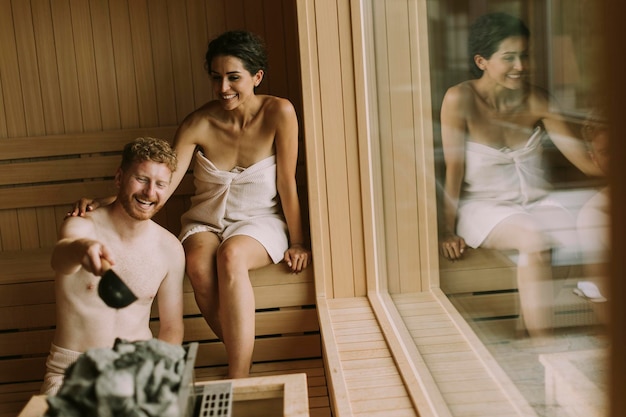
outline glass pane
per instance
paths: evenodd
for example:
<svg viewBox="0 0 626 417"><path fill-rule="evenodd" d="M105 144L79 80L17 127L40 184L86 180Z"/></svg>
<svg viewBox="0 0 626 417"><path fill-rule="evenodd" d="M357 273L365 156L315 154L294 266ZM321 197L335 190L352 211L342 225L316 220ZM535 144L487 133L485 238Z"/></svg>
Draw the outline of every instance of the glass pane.
<svg viewBox="0 0 626 417"><path fill-rule="evenodd" d="M608 252L608 194L603 177L608 159L607 131L598 70L603 44L598 2L428 0L428 29L440 240L440 281L444 291L539 416L600 415L605 408L607 340L605 332L607 287L605 268Z"/></svg>

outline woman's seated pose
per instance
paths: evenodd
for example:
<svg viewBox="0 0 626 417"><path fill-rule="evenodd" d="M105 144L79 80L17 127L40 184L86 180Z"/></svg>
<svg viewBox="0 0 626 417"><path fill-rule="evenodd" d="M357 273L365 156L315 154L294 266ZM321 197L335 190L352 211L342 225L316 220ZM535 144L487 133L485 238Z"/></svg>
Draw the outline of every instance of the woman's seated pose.
<svg viewBox="0 0 626 417"><path fill-rule="evenodd" d="M555 247L576 245L575 217L549 197L549 185L543 177L542 162L542 138L547 133L560 152L584 173L593 174L599 173L585 150L584 143L572 135L566 123L554 111L547 92L529 84L527 78L529 29L517 18L501 12L481 16L470 28L468 47L471 69L476 78L451 87L444 96L441 113L441 132L445 165L444 206L444 234L439 242L442 255L453 260L461 259L466 246L519 251L517 277L522 313L526 328L531 336L548 336L551 331L551 307L553 303L551 249Z"/></svg>

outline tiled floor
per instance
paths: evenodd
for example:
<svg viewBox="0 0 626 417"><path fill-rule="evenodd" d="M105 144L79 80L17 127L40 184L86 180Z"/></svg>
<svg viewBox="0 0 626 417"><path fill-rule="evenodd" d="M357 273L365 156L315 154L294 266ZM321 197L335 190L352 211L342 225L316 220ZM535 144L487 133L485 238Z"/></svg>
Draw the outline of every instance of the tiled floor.
<svg viewBox="0 0 626 417"><path fill-rule="evenodd" d="M563 352L580 352L581 357L585 352L600 352L603 358L608 346L607 340L603 330L597 327L555 329L554 342L545 346L538 347L533 345L528 338L520 337L515 320L506 321L487 321L470 323L479 337L503 369L535 410L540 417L576 417L580 415L606 416L602 406L605 402L602 394L582 400L592 413L578 414L583 412L582 407L571 406L573 401L581 401L586 393L575 391L575 395L560 396L560 404L548 404L546 394L545 370L539 356ZM579 371L582 378L558 380L556 384L565 390L567 385L588 382L594 390L586 390L590 393L606 393L607 364L600 360L574 361L570 362Z"/></svg>

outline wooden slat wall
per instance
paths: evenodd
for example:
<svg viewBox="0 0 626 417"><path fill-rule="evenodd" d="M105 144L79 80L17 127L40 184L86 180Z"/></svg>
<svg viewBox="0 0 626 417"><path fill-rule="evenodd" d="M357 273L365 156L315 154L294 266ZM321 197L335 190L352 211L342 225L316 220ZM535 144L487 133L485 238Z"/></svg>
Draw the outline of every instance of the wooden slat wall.
<svg viewBox="0 0 626 417"><path fill-rule="evenodd" d="M378 124L379 137L375 139L380 149L372 151L381 158L382 186L381 192L384 203L384 226L388 287L390 293L424 291L437 284L435 271L438 267L431 251L436 244L436 215L431 113L429 84L422 81L428 79L428 48L425 18L417 19L418 13L426 13L424 1L373 1L373 16L375 51L376 77L378 120L374 122Z"/></svg>
<svg viewBox="0 0 626 417"><path fill-rule="evenodd" d="M50 145L62 149L73 146L79 147L81 143L55 143L56 135L104 131L177 125L188 113L211 98L212 91L204 66L204 54L209 40L227 29L250 29L266 39L270 60L269 69L259 91L289 98L301 115L301 96L295 3L289 0L79 0L0 0L0 147L3 139L19 138L30 143L30 138L45 137ZM67 205L24 209L0 208L0 251L49 247L56 240L56 223L67 212ZM3 176L0 192L14 182L7 174L20 175L20 161L13 168L11 158L5 157L1 160ZM302 143L301 162L305 161Z"/></svg>
<svg viewBox="0 0 626 417"><path fill-rule="evenodd" d="M359 137L357 129L357 95L354 78L356 73L353 53L351 13L350 2L329 0L297 0L300 32L301 65L304 103L303 110L306 117L305 129L309 194L316 197L309 203L311 228L315 233L311 235L317 281L316 286L319 295L331 298L361 296L366 294L366 284L363 224L363 207L359 159Z"/></svg>

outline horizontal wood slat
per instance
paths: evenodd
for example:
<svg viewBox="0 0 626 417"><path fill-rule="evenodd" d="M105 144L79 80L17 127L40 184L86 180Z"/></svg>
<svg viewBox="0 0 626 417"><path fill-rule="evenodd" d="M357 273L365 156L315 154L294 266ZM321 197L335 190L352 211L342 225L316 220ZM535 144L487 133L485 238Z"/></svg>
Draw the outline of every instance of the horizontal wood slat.
<svg viewBox="0 0 626 417"><path fill-rule="evenodd" d="M157 127L89 132L72 134L6 138L0 139L0 160L16 160L30 158L53 157L59 156L121 151L124 145L137 137L145 136L158 137L172 142L177 126L166 126L164 127Z"/></svg>
<svg viewBox="0 0 626 417"><path fill-rule="evenodd" d="M117 168L120 162L120 155L113 156L95 156L87 158L78 157L63 159L32 162L25 162L0 165L0 185L14 184L12 185L37 183L46 182L55 182L77 180L81 180L85 178L107 178L110 183Z"/></svg>
<svg viewBox="0 0 626 417"><path fill-rule="evenodd" d="M253 355L253 362L264 362L301 359L306 358L317 358L321 357L321 346L319 333L314 335L288 336L273 337L257 339L255 342L255 347ZM226 353L223 344L219 343L200 343L195 367L217 366L226 364Z"/></svg>
<svg viewBox="0 0 626 417"><path fill-rule="evenodd" d="M445 294L469 293L487 291L505 290L517 287L515 263L500 251L488 249L470 249L465 252L462 260L452 261L440 256L440 285Z"/></svg>
<svg viewBox="0 0 626 417"><path fill-rule="evenodd" d="M0 189L0 210L7 209L14 209L24 207L41 207L61 205L68 205L68 208L81 197L100 197L112 195L116 192L115 187L111 179L105 180L95 180L86 182L53 184L24 187L4 188ZM175 191L173 195L188 195L193 193L193 178L189 173Z"/></svg>

